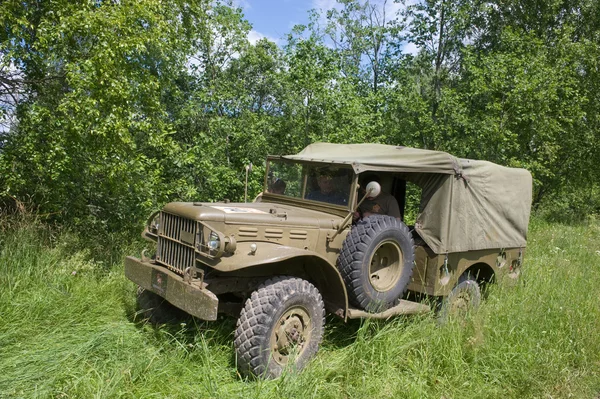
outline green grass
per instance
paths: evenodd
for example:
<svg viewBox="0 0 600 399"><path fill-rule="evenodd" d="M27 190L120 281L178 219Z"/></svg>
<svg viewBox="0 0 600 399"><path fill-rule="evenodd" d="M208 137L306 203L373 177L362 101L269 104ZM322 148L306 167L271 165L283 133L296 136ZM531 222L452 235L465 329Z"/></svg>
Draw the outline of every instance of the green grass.
<svg viewBox="0 0 600 399"><path fill-rule="evenodd" d="M235 320L227 318L211 323L187 323L155 329L134 320L135 287L123 277L122 264L107 265L92 261L86 251L73 252L68 234L51 234L48 229L32 221L6 224L0 232L0 398L102 398L106 397L147 398L294 398L298 397L351 398L597 398L600 388L600 222L571 226L534 221L530 228L530 237L522 278L515 286L493 286L481 308L463 321L453 321L440 327L432 316L397 318L387 322L343 322L329 316L324 343L316 358L301 375L287 375L276 381L243 381L236 372L232 340Z"/></svg>

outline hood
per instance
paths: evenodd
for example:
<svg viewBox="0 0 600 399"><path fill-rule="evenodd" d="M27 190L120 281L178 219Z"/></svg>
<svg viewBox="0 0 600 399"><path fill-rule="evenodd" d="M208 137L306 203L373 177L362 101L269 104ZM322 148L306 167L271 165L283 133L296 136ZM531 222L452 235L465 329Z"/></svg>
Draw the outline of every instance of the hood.
<svg viewBox="0 0 600 399"><path fill-rule="evenodd" d="M332 214L288 205L262 202L246 203L195 203L174 202L166 205L163 211L190 219L205 222L219 222L227 224L243 224L283 226L295 226L307 228L331 227L333 223L338 222L344 218Z"/></svg>

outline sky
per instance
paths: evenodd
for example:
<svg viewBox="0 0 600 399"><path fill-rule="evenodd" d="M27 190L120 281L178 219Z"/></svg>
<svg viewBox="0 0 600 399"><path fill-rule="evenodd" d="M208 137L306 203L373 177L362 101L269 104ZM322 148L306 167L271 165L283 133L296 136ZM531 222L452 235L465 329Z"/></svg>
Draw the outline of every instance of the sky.
<svg viewBox="0 0 600 399"><path fill-rule="evenodd" d="M252 24L253 28L248 37L250 42L253 43L262 38L266 37L278 44L282 44L285 40L285 36L290 32L295 24L308 24L308 11L313 8L317 2L312 0L239 0L237 3L242 9L246 19Z"/></svg>
<svg viewBox="0 0 600 399"><path fill-rule="evenodd" d="M336 0L234 0L234 3L242 9L246 19L251 23L253 27L248 37L249 41L253 43L262 38L266 37L271 40L280 45L284 44L286 35L290 32L294 25L308 23L308 10L315 9L325 11L336 6ZM388 0L386 4L386 13L391 16L395 14L401 6L392 0ZM370 0L374 4L383 4L385 0Z"/></svg>

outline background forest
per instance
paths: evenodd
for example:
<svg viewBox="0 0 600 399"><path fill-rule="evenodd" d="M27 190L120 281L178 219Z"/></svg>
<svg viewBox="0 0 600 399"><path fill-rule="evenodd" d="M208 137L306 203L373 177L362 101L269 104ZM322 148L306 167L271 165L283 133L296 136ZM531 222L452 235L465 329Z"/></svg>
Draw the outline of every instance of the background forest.
<svg viewBox="0 0 600 399"><path fill-rule="evenodd" d="M250 193L260 190L266 154L295 153L311 142L375 142L448 151L458 156L489 160L503 165L528 168L535 178L534 207L549 218L585 217L600 210L600 146L600 3L594 0L408 1L397 15L386 14L385 4L345 0L327 12L313 11L307 26L296 26L279 46L265 38L251 45L247 38L251 28L240 9L227 2L201 0L25 1L8 0L0 3L0 115L4 124L0 132L0 203L7 208L23 202L48 221L117 242L125 236L137 235L149 212L172 200L243 200L244 167L252 162Z"/></svg>

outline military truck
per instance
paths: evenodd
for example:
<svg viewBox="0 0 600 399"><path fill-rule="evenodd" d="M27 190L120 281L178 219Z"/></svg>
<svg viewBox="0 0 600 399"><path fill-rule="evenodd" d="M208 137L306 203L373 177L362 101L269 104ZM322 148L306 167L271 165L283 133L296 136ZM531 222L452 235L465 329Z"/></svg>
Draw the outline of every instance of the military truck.
<svg viewBox="0 0 600 399"><path fill-rule="evenodd" d="M482 284L519 276L524 254L532 193L532 178L528 171L476 160L460 159L443 152L377 144L343 144L315 143L294 155L267 157L263 192L254 203L170 203L149 219L142 236L156 244L151 253L143 253L141 258L126 257L125 275L139 286L137 298L141 314L155 324L167 321L174 313L183 311L202 320L215 320L220 313L235 315L237 319L234 341L238 368L245 376L278 377L285 368L301 369L317 351L323 335L326 311L343 319L370 318L386 319L395 315L429 312L429 305L411 300L416 294L443 299L443 311L456 311L479 304ZM378 214L362 217L356 212L365 198L376 196L381 191L395 197L402 213L400 218ZM406 223L407 199L416 198L418 211L414 220ZM379 181L363 182L366 174L376 174Z"/></svg>

